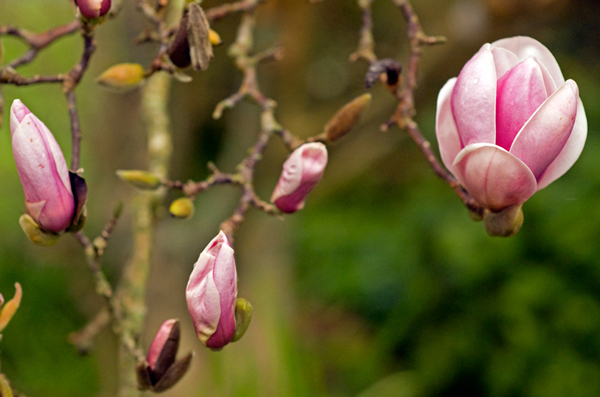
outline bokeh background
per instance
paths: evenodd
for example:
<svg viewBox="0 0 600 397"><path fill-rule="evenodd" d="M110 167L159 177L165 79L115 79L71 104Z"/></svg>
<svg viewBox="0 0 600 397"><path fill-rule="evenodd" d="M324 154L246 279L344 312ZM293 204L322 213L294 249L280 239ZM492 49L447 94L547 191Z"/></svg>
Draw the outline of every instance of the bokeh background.
<svg viewBox="0 0 600 397"><path fill-rule="evenodd" d="M577 164L565 175L524 204L525 222L519 234L509 239L489 238L479 223L472 222L454 193L434 175L412 141L397 127L383 134L378 128L392 113L396 102L381 86L372 87L373 101L359 128L330 149L330 163L324 177L299 213L279 219L252 210L235 238L240 296L250 299L256 312L245 338L217 353L207 350L196 339L185 307L184 290L193 262L236 205L239 192L228 186L217 187L197 197L195 218L183 222L164 216L158 223L148 297L148 315L141 341L147 348L160 324L168 318L180 317L183 328L181 353L197 352L189 374L165 396L516 396L551 397L600 395L600 145L598 134L600 111L600 5L594 0L416 0L412 2L428 34L445 35L449 43L424 51L417 98L417 122L436 148L434 126L436 92L486 42L513 35L529 35L541 41L554 53L566 77L577 81L589 122L588 142ZM65 100L58 85L23 87L4 86L4 124L0 132L0 291L9 299L18 280L24 288L23 304L0 341L1 369L26 396L113 396L116 392L116 341L109 329L99 335L88 356L81 357L67 341L68 334L81 328L102 307L78 243L67 235L52 249L30 245L17 223L24 209L22 192L11 154L8 114L11 101L19 97L51 128L66 154L70 152L70 135ZM339 107L365 91L362 82L367 64L347 61L357 44L362 15L354 0L327 0L313 4L299 0L269 0L257 10L256 49L261 50L279 42L285 50L284 60L259 67L259 79L264 93L278 101L277 118L286 128L303 137L316 135ZM123 14L97 28L98 49L77 93L84 134L82 162L89 188L87 235L97 236L120 199L125 202L124 216L110 240L103 264L112 282L117 280L132 247L129 204L136 191L115 178L114 170L146 167L139 91L118 95L97 87L93 78L116 62L150 62L155 46L133 46L132 40L147 25L130 0L126 0ZM170 102L175 136L171 178L199 180L207 176L206 161L214 161L223 171L232 171L258 134L259 109L245 101L216 121L210 117L216 103L236 91L242 78L225 51L235 37L239 14L213 24L224 40L207 72L194 74L192 84L173 83ZM11 24L39 32L74 18L69 0L1 0L0 25ZM373 6L377 56L406 61L407 43L402 15L388 0L377 0ZM81 40L75 36L60 40L21 71L24 75L60 73L67 70L80 58ZM269 199L287 153L283 145L274 138L257 170L256 188L262 198ZM22 54L26 47L12 37L3 39L7 60ZM222 1L204 0L204 8Z"/></svg>

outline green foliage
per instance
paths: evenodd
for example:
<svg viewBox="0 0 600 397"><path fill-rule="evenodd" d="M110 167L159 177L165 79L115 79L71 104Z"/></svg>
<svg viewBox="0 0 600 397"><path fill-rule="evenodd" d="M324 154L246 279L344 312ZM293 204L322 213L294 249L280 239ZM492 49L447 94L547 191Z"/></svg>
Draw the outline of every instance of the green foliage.
<svg viewBox="0 0 600 397"><path fill-rule="evenodd" d="M381 367L370 374L359 367L346 368L330 363L329 370L351 379L347 386L347 394L354 394L397 370L410 371L410 382L386 383L387 395L434 396L587 396L600 394L600 287L600 247L597 242L600 231L600 214L598 200L600 143L597 132L599 114L593 96L600 88L597 78L581 73L580 79L590 127L588 142L580 160L567 175L537 194L524 205L525 221L522 229L516 236L506 239L487 237L482 224L470 221L465 210L441 181L425 174L419 183L413 180L415 174L421 176L422 168L414 165L400 170L394 178L382 178L391 158L383 160L379 166L348 183L346 187L306 209L298 233L297 267L298 287L305 299L317 299L342 308L349 317L359 314L366 327L372 330L375 343L362 353L363 363Z"/></svg>
<svg viewBox="0 0 600 397"><path fill-rule="evenodd" d="M19 281L23 287L23 303L4 332L0 347L2 355L2 370L17 389L27 395L54 396L94 396L99 389L98 371L94 357L81 357L67 340L67 335L85 325L85 318L79 313L70 293L70 282L65 275L65 269L56 263L37 263L17 252L10 250L5 250L0 253L0 291L6 296L11 297L14 292L14 282ZM18 267L11 264L20 263Z"/></svg>

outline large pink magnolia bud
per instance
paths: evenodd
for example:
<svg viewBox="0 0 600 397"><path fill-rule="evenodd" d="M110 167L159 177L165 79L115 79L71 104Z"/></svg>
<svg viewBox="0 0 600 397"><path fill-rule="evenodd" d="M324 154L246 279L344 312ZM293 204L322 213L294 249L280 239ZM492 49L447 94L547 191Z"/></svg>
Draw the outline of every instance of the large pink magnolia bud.
<svg viewBox="0 0 600 397"><path fill-rule="evenodd" d="M544 45L529 37L513 37L486 44L465 65L457 78L450 79L440 91L437 102L436 133L443 162L478 203L489 210L496 212L510 206L521 205L535 193L563 175L575 163L583 148L587 133L587 121L576 83L571 80L565 80L553 55Z"/></svg>
<svg viewBox="0 0 600 397"><path fill-rule="evenodd" d="M304 144L295 150L283 164L283 171L271 197L271 201L284 213L292 213L303 208L306 198L322 177L328 160L328 155L326 145L317 142Z"/></svg>
<svg viewBox="0 0 600 397"><path fill-rule="evenodd" d="M110 10L111 6L111 0L75 0L76 3L79 9L82 16L89 19L98 18L106 14Z"/></svg>
<svg viewBox="0 0 600 397"><path fill-rule="evenodd" d="M11 106L10 125L13 154L25 195L25 203L27 211L43 230L51 232L60 232L66 229L72 222L75 206L67 164L60 148L53 135L43 122L38 119L20 100L16 99Z"/></svg>
<svg viewBox="0 0 600 397"><path fill-rule="evenodd" d="M190 276L186 290L186 298L188 309L196 331L197 336L204 345L213 349L219 349L231 342L234 336L236 327L235 308L237 297L237 277L234 256L234 251L229 244L226 235L221 231L208 245L200 255Z"/></svg>

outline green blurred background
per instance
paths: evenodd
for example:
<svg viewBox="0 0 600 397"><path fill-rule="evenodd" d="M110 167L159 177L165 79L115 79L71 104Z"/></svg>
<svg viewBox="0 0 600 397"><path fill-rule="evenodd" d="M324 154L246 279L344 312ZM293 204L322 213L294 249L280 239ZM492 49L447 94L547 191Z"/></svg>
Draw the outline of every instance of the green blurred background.
<svg viewBox="0 0 600 397"><path fill-rule="evenodd" d="M481 224L470 221L463 206L448 187L435 177L415 145L398 128L382 134L378 128L392 113L396 102L381 86L372 88L373 102L359 129L331 148L327 172L300 213L280 219L252 211L235 238L240 295L252 301L256 313L245 338L217 353L206 350L196 339L185 307L184 290L193 262L234 208L239 193L232 187L217 187L198 197L195 218L183 222L165 217L157 225L156 247L147 300L149 310L142 342L147 348L160 324L168 318L180 317L183 327L181 353L196 351L190 374L165 396L519 396L600 396L600 150L598 135L600 90L600 5L594 0L413 0L413 4L428 34L445 35L449 43L424 51L417 98L418 121L426 137L435 142L434 122L436 93L484 43L514 35L529 35L541 41L554 53L566 77L577 81L590 125L587 144L579 160L568 173L524 204L525 222L520 234L508 239L488 238ZM57 85L4 86L4 124L0 133L0 175L5 193L0 196L0 291L9 299L18 280L24 288L23 304L0 341L2 368L17 389L30 396L113 396L116 392L116 342L109 329L99 336L89 355L81 358L67 342L68 334L81 328L101 307L79 245L68 235L52 248L38 248L27 241L16 221L24 209L23 196L11 154L7 115L13 98L19 98L51 128L66 154L70 152L70 133L64 97ZM314 4L298 0L270 0L257 11L256 47L259 51L277 42L286 50L284 60L259 67L262 91L278 101L277 120L303 138L317 133L341 105L364 92L362 81L367 64L347 62L357 43L362 16L354 0L328 0ZM77 93L84 135L82 162L90 190L87 235L98 235L119 199L126 201L124 215L109 244L103 266L115 282L131 250L129 202L136 192L116 179L114 170L147 166L139 91L119 95L97 88L93 79L110 65L122 62L150 62L155 46L132 46L132 40L147 24L128 0L121 16L97 28L98 49ZM239 14L213 24L224 40L207 72L194 74L192 84L174 83L170 102L175 136L171 178L202 180L207 174L206 161L215 161L223 171L232 171L258 134L258 107L246 101L216 121L209 117L217 102L236 91L242 78L227 56L225 47L234 41ZM73 9L67 0L1 0L0 25L13 24L38 32L73 19ZM407 42L401 13L389 1L379 0L373 5L377 56L406 60ZM24 75L60 73L67 70L80 58L81 40L74 36L56 42L31 65L20 69ZM286 155L285 147L274 138L257 170L256 188L262 198L269 199ZM26 48L14 38L5 38L6 60L21 55ZM205 0L204 8L222 3L216 0Z"/></svg>

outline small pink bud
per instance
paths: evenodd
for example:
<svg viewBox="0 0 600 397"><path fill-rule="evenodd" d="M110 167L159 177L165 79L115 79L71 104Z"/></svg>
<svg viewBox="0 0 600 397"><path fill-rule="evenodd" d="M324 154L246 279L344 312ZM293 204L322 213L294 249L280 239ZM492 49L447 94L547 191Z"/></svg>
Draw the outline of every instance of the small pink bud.
<svg viewBox="0 0 600 397"><path fill-rule="evenodd" d="M271 201L284 213L292 213L303 208L307 196L321 179L327 164L328 156L326 146L321 143L316 142L305 144L296 149L283 164L283 171L271 197Z"/></svg>
<svg viewBox="0 0 600 397"><path fill-rule="evenodd" d="M237 297L237 277L234 256L234 251L229 244L226 235L221 231L208 245L200 255L190 276L186 290L186 298L188 309L196 331L197 336L204 345L213 349L219 349L231 342L234 336L236 327L235 314L235 308Z"/></svg>
<svg viewBox="0 0 600 397"><path fill-rule="evenodd" d="M75 207L67 164L59 146L51 132L20 100L16 99L12 104L10 118L10 125L13 154L25 195L25 205L28 213L43 230L50 232L62 232L72 223Z"/></svg>
<svg viewBox="0 0 600 397"><path fill-rule="evenodd" d="M151 369L159 372L162 362L166 361L166 367L170 366L174 361L179 343L180 333L179 321L175 319L171 319L164 322L156 334L147 355L147 361ZM160 356L169 356L168 359Z"/></svg>
<svg viewBox="0 0 600 397"><path fill-rule="evenodd" d="M111 4L111 0L76 0L76 3L79 9L82 16L89 19L98 18L106 14L110 10Z"/></svg>
<svg viewBox="0 0 600 397"><path fill-rule="evenodd" d="M164 322L155 336L148 353L145 362L141 361L137 364L136 369L138 384L138 389L143 390L150 389L155 392L162 392L172 387L184 376L188 369L194 353L189 353L180 360L176 361L176 357L179 345L180 337L180 329L179 320L175 319L171 319Z"/></svg>

